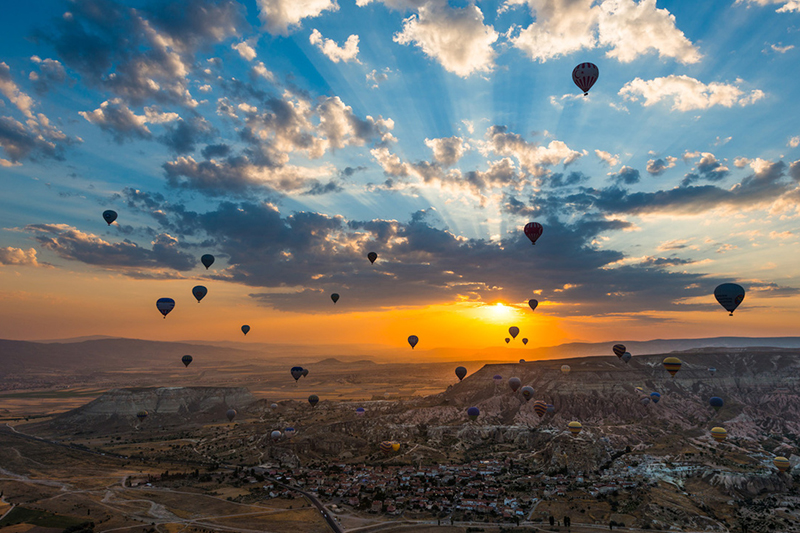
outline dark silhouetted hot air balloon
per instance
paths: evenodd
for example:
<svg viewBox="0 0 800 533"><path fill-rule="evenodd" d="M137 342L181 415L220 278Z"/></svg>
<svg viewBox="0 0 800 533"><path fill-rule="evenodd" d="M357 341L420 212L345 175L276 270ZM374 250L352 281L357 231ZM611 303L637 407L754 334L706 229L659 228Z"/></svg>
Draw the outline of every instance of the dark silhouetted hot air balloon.
<svg viewBox="0 0 800 533"><path fill-rule="evenodd" d="M534 310L536 309L538 305L538 301L535 299L529 299L528 303L531 309Z"/></svg>
<svg viewBox="0 0 800 533"><path fill-rule="evenodd" d="M296 380L296 383L303 375L303 368L298 366L296 366L291 368L291 373L292 377Z"/></svg>
<svg viewBox="0 0 800 533"><path fill-rule="evenodd" d="M650 395L651 400L656 404L660 401L661 396L660 393L656 392L652 392Z"/></svg>
<svg viewBox="0 0 800 533"><path fill-rule="evenodd" d="M109 226L117 219L118 215L115 211L111 210L107 210L102 213L102 218L106 221Z"/></svg>
<svg viewBox="0 0 800 533"><path fill-rule="evenodd" d="M567 424L570 432L573 436L577 436L582 430L582 426L581 422L573 421Z"/></svg>
<svg viewBox="0 0 800 533"><path fill-rule="evenodd" d="M251 329L249 325L242 325L241 328L241 330L245 336L247 335L250 330Z"/></svg>
<svg viewBox="0 0 800 533"><path fill-rule="evenodd" d="M727 432L724 428L720 427L715 427L711 429L711 435L714 440L718 442L724 441L727 437Z"/></svg>
<svg viewBox="0 0 800 533"><path fill-rule="evenodd" d="M493 375L493 380L497 386L498 385L499 385L503 378L499 375L495 375L494 377Z"/></svg>
<svg viewBox="0 0 800 533"><path fill-rule="evenodd" d="M227 410L226 415L227 419L228 419L230 423L235 418L237 414L237 410L230 408L232 409Z"/></svg>
<svg viewBox="0 0 800 533"><path fill-rule="evenodd" d="M664 368L669 372L672 377L674 377L681 367L682 363L680 359L676 357L666 357L662 363Z"/></svg>
<svg viewBox="0 0 800 533"><path fill-rule="evenodd" d="M164 318L174 309L175 305L175 301L170 298L159 298L156 304L157 308Z"/></svg>
<svg viewBox="0 0 800 533"><path fill-rule="evenodd" d="M196 298L198 303L206 296L208 291L206 287L201 285L193 287L192 292L193 296Z"/></svg>
<svg viewBox="0 0 800 533"><path fill-rule="evenodd" d="M514 393L518 390L521 384L521 380L517 377L512 377L508 380L508 384Z"/></svg>
<svg viewBox="0 0 800 533"><path fill-rule="evenodd" d="M621 358L624 353L626 352L626 348L624 345L620 344L615 344L612 349L615 355L619 358Z"/></svg>
<svg viewBox="0 0 800 533"><path fill-rule="evenodd" d="M711 397L709 401L709 405L717 412L719 412L722 407L724 406L724 402L722 398L718 397Z"/></svg>
<svg viewBox="0 0 800 533"><path fill-rule="evenodd" d="M515 326L513 326L508 329L510 336L515 339L519 333L519 328Z"/></svg>
<svg viewBox="0 0 800 533"><path fill-rule="evenodd" d="M311 406L314 407L318 404L319 400L319 396L313 394L308 397L308 401Z"/></svg>
<svg viewBox="0 0 800 533"><path fill-rule="evenodd" d="M536 222L531 222L526 224L524 228L524 232L534 246L543 232L543 226Z"/></svg>
<svg viewBox="0 0 800 533"><path fill-rule="evenodd" d="M773 459L773 463L776 468L781 472L787 472L791 467L791 463L786 457L778 456Z"/></svg>
<svg viewBox="0 0 800 533"><path fill-rule="evenodd" d="M412 335L408 337L408 342L412 348L412 351L417 344L418 344L419 340L419 339L416 335Z"/></svg>
<svg viewBox="0 0 800 533"><path fill-rule="evenodd" d="M205 254L201 256L201 262L205 267L207 269L214 263L215 259L214 255L209 254Z"/></svg>
<svg viewBox="0 0 800 533"><path fill-rule="evenodd" d="M592 63L585 62L578 65L573 69L572 76L573 82L584 92L584 96L588 95L588 92L598 79L599 75L599 70L597 66Z"/></svg>
<svg viewBox="0 0 800 533"><path fill-rule="evenodd" d="M729 312L732 317L734 311L742 302L745 296L745 290L740 285L732 283L725 283L716 287L714 291L714 295L719 304Z"/></svg>
<svg viewBox="0 0 800 533"><path fill-rule="evenodd" d="M303 377L307 377L309 373L309 370L305 368L303 368L302 375Z"/></svg>
<svg viewBox="0 0 800 533"><path fill-rule="evenodd" d="M632 354L631 356L630 352L624 352L620 359L627 364L632 358Z"/></svg>
<svg viewBox="0 0 800 533"><path fill-rule="evenodd" d="M369 252L367 255L368 258L372 265L376 261L377 257L377 253L373 252Z"/></svg>
<svg viewBox="0 0 800 533"><path fill-rule="evenodd" d="M522 338L523 345L527 345L528 341L528 338Z"/></svg>
<svg viewBox="0 0 800 533"><path fill-rule="evenodd" d="M182 362L187 368L189 365L193 361L193 357L190 355L184 355L181 360L182 360Z"/></svg>
<svg viewBox="0 0 800 533"><path fill-rule="evenodd" d="M459 366L455 369L455 373L457 377L458 377L460 381L467 375L467 370L464 366Z"/></svg>
<svg viewBox="0 0 800 533"><path fill-rule="evenodd" d="M504 339L506 344L510 343L511 339L510 338L506 338Z"/></svg>
<svg viewBox="0 0 800 533"><path fill-rule="evenodd" d="M525 400L526 402L532 399L533 396L535 391L532 387L528 386L524 386L521 390L521 394Z"/></svg>
<svg viewBox="0 0 800 533"><path fill-rule="evenodd" d="M520 364L525 363L525 359L520 359L519 362Z"/></svg>
<svg viewBox="0 0 800 533"><path fill-rule="evenodd" d="M338 301L340 297L338 293L332 293L330 297L334 304L336 304Z"/></svg>
<svg viewBox="0 0 800 533"><path fill-rule="evenodd" d="M541 418L546 414L547 410L547 404L541 400L536 400L533 405L534 412Z"/></svg>
<svg viewBox="0 0 800 533"><path fill-rule="evenodd" d="M469 419L473 421L477 419L480 413L479 409L476 407L470 407L467 411L467 412Z"/></svg>

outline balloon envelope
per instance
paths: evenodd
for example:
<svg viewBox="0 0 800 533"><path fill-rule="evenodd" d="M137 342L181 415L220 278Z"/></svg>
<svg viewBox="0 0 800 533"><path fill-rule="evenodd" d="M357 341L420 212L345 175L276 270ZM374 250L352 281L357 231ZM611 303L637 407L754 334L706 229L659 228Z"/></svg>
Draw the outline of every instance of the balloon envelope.
<svg viewBox="0 0 800 533"><path fill-rule="evenodd" d="M786 457L778 456L773 459L773 463L780 472L785 472L789 470L791 466L790 461Z"/></svg>
<svg viewBox="0 0 800 533"><path fill-rule="evenodd" d="M241 330L245 336L246 335L250 330L251 329L249 325L243 325L241 326Z"/></svg>
<svg viewBox="0 0 800 533"><path fill-rule="evenodd" d="M709 373L713 376L716 372L718 370L714 367L709 367L708 369Z"/></svg>
<svg viewBox="0 0 800 533"><path fill-rule="evenodd" d="M582 426L581 422L573 421L568 424L568 426L569 430L573 436L577 436L581 431L582 430Z"/></svg>
<svg viewBox="0 0 800 533"><path fill-rule="evenodd" d="M468 417L473 421L477 419L480 413L479 409L476 407L470 407L467 411Z"/></svg>
<svg viewBox="0 0 800 533"><path fill-rule="evenodd" d="M226 412L226 416L229 421L229 422L233 420L237 414L237 411L234 409L230 409Z"/></svg>
<svg viewBox="0 0 800 533"><path fill-rule="evenodd" d="M334 304L336 304L340 297L338 293L332 293L330 297Z"/></svg>
<svg viewBox="0 0 800 533"><path fill-rule="evenodd" d="M650 395L651 400L652 398L653 403L657 403L656 404L660 401L661 396L660 393L656 392L652 392Z"/></svg>
<svg viewBox="0 0 800 533"><path fill-rule="evenodd" d="M302 371L302 375L303 377L307 377L309 373L309 370L305 368Z"/></svg>
<svg viewBox="0 0 800 533"><path fill-rule="evenodd" d="M319 402L319 398L317 395L313 395L313 394L309 396L308 399L309 404L313 407Z"/></svg>
<svg viewBox="0 0 800 533"><path fill-rule="evenodd" d="M538 301L535 299L530 299L528 302L531 309L534 310L535 310L538 305Z"/></svg>
<svg viewBox="0 0 800 533"><path fill-rule="evenodd" d="M536 400L533 405L534 411L540 418L544 416L547 411L547 405L544 401L540 400Z"/></svg>
<svg viewBox="0 0 800 533"><path fill-rule="evenodd" d="M725 283L716 287L714 291L714 295L719 304L729 312L732 317L734 311L742 302L745 296L745 290L740 285L732 283Z"/></svg>
<svg viewBox="0 0 800 533"><path fill-rule="evenodd" d="M521 363L525 363L525 359L520 359L519 361L520 365Z"/></svg>
<svg viewBox="0 0 800 533"><path fill-rule="evenodd" d="M645 406L649 404L651 400L649 396L644 396L639 399L639 401L640 403Z"/></svg>
<svg viewBox="0 0 800 533"><path fill-rule="evenodd" d="M505 344L506 342L507 344L511 342L509 341L512 339L508 338L503 339L505 340Z"/></svg>
<svg viewBox="0 0 800 533"><path fill-rule="evenodd" d="M214 255L208 254L204 254L201 258L201 262L205 267L207 269L214 263L215 259Z"/></svg>
<svg viewBox="0 0 800 533"><path fill-rule="evenodd" d="M711 431L711 437L718 442L724 441L727 437L727 432L724 428L720 427L714 427Z"/></svg>
<svg viewBox="0 0 800 533"><path fill-rule="evenodd" d="M400 443L396 441L392 441L391 443L392 451L397 452L400 448L401 444Z"/></svg>
<svg viewBox="0 0 800 533"><path fill-rule="evenodd" d="M621 360L627 364L632 358L632 356L629 352L625 352L621 357Z"/></svg>
<svg viewBox="0 0 800 533"><path fill-rule="evenodd" d="M166 315L170 313L174 309L175 305L175 301L170 298L159 298L156 304L159 311L166 319Z"/></svg>
<svg viewBox="0 0 800 533"><path fill-rule="evenodd" d="M193 357L190 355L184 355L181 360L182 360L182 362L187 368L192 361L193 361Z"/></svg>
<svg viewBox="0 0 800 533"><path fill-rule="evenodd" d="M377 257L377 253L373 252L369 252L367 255L368 258L372 265L374 263L378 256Z"/></svg>
<svg viewBox="0 0 800 533"><path fill-rule="evenodd" d="M599 70L597 66L592 63L582 63L578 65L573 69L572 76L573 82L584 92L584 96L588 94L588 92L597 80L599 76Z"/></svg>
<svg viewBox="0 0 800 533"><path fill-rule="evenodd" d="M494 377L493 375L493 380L494 380L496 384L501 382L503 378L499 375L495 375Z"/></svg>
<svg viewBox="0 0 800 533"><path fill-rule="evenodd" d="M271 432L271 436L272 440L276 441L280 439L282 435L280 431L279 430L275 430Z"/></svg>
<svg viewBox="0 0 800 533"><path fill-rule="evenodd" d="M292 427L288 427L284 429L284 434L287 438L291 438L296 434L296 430Z"/></svg>
<svg viewBox="0 0 800 533"><path fill-rule="evenodd" d="M676 357L668 357L663 360L663 366L670 374L673 378L680 369L682 365L682 361Z"/></svg>
<svg viewBox="0 0 800 533"><path fill-rule="evenodd" d="M278 404L276 403L272 403L270 406L270 408L274 410L278 408Z"/></svg>
<svg viewBox="0 0 800 533"><path fill-rule="evenodd" d="M552 404L547 404L547 413L551 414L554 413L555 409L554 405Z"/></svg>
<svg viewBox="0 0 800 533"><path fill-rule="evenodd" d="M535 391L532 387L528 386L524 386L521 390L521 394L527 403L533 396Z"/></svg>
<svg viewBox="0 0 800 533"><path fill-rule="evenodd" d="M356 411L357 415L361 416L365 415L365 409L361 407L360 407L356 409Z"/></svg>
<svg viewBox="0 0 800 533"><path fill-rule="evenodd" d="M419 339L416 335L412 335L408 337L408 342L412 348L412 351L417 344L418 344L419 340Z"/></svg>
<svg viewBox="0 0 800 533"><path fill-rule="evenodd" d="M290 372L292 376L296 381L300 379L303 375L303 368L298 366L294 367L292 367Z"/></svg>
<svg viewBox="0 0 800 533"><path fill-rule="evenodd" d="M192 292L192 293L197 300L198 303L206 296L208 291L206 287L201 285L200 285L193 287Z"/></svg>
<svg viewBox="0 0 800 533"><path fill-rule="evenodd" d="M717 412L724 406L724 402L722 398L718 397L711 397L709 401L710 406L716 410Z"/></svg>
<svg viewBox="0 0 800 533"><path fill-rule="evenodd" d="M513 377L509 379L508 383L513 392L516 392L519 388L521 384L521 380L517 377Z"/></svg>
<svg viewBox="0 0 800 533"><path fill-rule="evenodd" d="M106 221L109 226L116 220L118 216L116 212L112 210L107 210L102 213L102 215L104 220Z"/></svg>
<svg viewBox="0 0 800 533"><path fill-rule="evenodd" d="M624 345L620 344L615 344L612 349L614 353L618 358L622 356L626 351L626 347Z"/></svg>
<svg viewBox="0 0 800 533"><path fill-rule="evenodd" d="M384 441L380 443L379 447L382 452L386 454L390 453L392 450L392 442L390 441Z"/></svg>
<svg viewBox="0 0 800 533"><path fill-rule="evenodd" d="M529 222L524 228L524 232L534 246L543 232L543 226L536 222Z"/></svg>
<svg viewBox="0 0 800 533"><path fill-rule="evenodd" d="M137 412L136 417L140 420L142 420L148 417L149 413L145 410L141 410Z"/></svg>
<svg viewBox="0 0 800 533"><path fill-rule="evenodd" d="M526 338L522 338L522 341L524 345L527 345L528 341L528 339Z"/></svg>
<svg viewBox="0 0 800 533"><path fill-rule="evenodd" d="M455 373L457 377L458 377L460 381L467 375L467 370L464 366L460 366L455 369Z"/></svg>
<svg viewBox="0 0 800 533"><path fill-rule="evenodd" d="M513 326L508 329L510 336L515 339L519 333L519 328L515 326Z"/></svg>
<svg viewBox="0 0 800 533"><path fill-rule="evenodd" d="M562 373L565 374L565 375L570 373L571 369L572 368L568 365L562 365L561 370Z"/></svg>

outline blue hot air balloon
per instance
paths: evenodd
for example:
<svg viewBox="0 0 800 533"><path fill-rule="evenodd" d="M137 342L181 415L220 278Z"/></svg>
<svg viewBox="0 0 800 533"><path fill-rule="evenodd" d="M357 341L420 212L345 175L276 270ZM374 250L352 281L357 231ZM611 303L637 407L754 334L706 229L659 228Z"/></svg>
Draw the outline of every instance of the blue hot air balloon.
<svg viewBox="0 0 800 533"><path fill-rule="evenodd" d="M174 309L175 305L175 301L170 298L159 298L156 303L158 311L161 312L164 317L168 314Z"/></svg>
<svg viewBox="0 0 800 533"><path fill-rule="evenodd" d="M467 411L468 417L473 421L477 419L480 413L479 409L476 407L470 407Z"/></svg>
<svg viewBox="0 0 800 533"><path fill-rule="evenodd" d="M715 411L719 412L719 410L723 407L724 403L723 399L719 397L711 397L709 401L710 406L715 409Z"/></svg>
<svg viewBox="0 0 800 533"><path fill-rule="evenodd" d="M201 285L193 287L192 292L193 296L196 298L198 303L206 296L208 291L206 287Z"/></svg>
<svg viewBox="0 0 800 533"><path fill-rule="evenodd" d="M365 410L364 408L360 407L356 409L356 414L359 416L364 416L366 411Z"/></svg>
<svg viewBox="0 0 800 533"><path fill-rule="evenodd" d="M651 400L656 404L660 401L661 396L660 393L656 392L652 392L650 395Z"/></svg>

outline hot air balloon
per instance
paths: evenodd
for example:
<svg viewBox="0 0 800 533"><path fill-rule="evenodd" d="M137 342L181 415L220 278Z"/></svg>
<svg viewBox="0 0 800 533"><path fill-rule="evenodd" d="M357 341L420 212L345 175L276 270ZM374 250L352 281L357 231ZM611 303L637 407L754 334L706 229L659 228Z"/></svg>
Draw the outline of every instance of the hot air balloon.
<svg viewBox="0 0 800 533"><path fill-rule="evenodd" d="M356 414L359 416L364 416L365 414L365 409L361 407L360 407L356 409Z"/></svg>
<svg viewBox="0 0 800 533"><path fill-rule="evenodd" d="M193 357L190 355L184 355L181 360L182 360L182 362L187 368L189 365L193 361Z"/></svg>
<svg viewBox="0 0 800 533"><path fill-rule="evenodd" d="M276 410L279 407L277 403L272 403L270 406L270 407L272 410Z"/></svg>
<svg viewBox="0 0 800 533"><path fill-rule="evenodd" d="M245 336L247 335L250 330L251 329L249 325L242 325L241 328L241 330Z"/></svg>
<svg viewBox="0 0 800 533"><path fill-rule="evenodd" d="M399 451L401 445L400 443L396 441L392 441L391 443L392 451L396 452Z"/></svg>
<svg viewBox="0 0 800 533"><path fill-rule="evenodd" d="M642 405L647 406L650 402L651 400L649 396L642 396L639 400L639 401Z"/></svg>
<svg viewBox="0 0 800 533"><path fill-rule="evenodd" d="M745 290L740 285L731 283L725 283L716 287L714 291L714 295L719 304L729 312L732 317L734 311L742 302L745 296Z"/></svg>
<svg viewBox="0 0 800 533"><path fill-rule="evenodd" d="M581 431L582 430L582 426L581 422L573 421L568 424L568 426L569 430L573 436L577 436Z"/></svg>
<svg viewBox="0 0 800 533"><path fill-rule="evenodd" d="M504 339L506 344L510 343L511 338L510 340L510 338L506 338Z"/></svg>
<svg viewBox="0 0 800 533"><path fill-rule="evenodd" d="M553 404L547 404L547 405L546 409L548 414L553 414L555 410L555 408Z"/></svg>
<svg viewBox="0 0 800 533"><path fill-rule="evenodd" d="M303 375L303 368L298 366L294 366L296 367L292 367L290 371L292 376L296 381L297 382Z"/></svg>
<svg viewBox="0 0 800 533"><path fill-rule="evenodd" d="M563 365L562 364L561 369L562 374L566 375L570 373L571 369L572 368L568 365Z"/></svg>
<svg viewBox="0 0 800 533"><path fill-rule="evenodd" d="M524 228L524 232L534 246L543 232L543 226L536 222L531 222L526 224Z"/></svg>
<svg viewBox="0 0 800 533"><path fill-rule="evenodd" d="M535 310L538 305L538 301L535 299L530 299L528 302L529 305L532 310Z"/></svg>
<svg viewBox="0 0 800 533"><path fill-rule="evenodd" d="M711 397L709 401L710 406L715 409L716 412L719 412L722 407L723 407L724 403L723 399L719 397Z"/></svg>
<svg viewBox="0 0 800 533"><path fill-rule="evenodd" d="M717 369L714 367L710 367L709 366L708 371L712 376L716 373Z"/></svg>
<svg viewBox="0 0 800 533"><path fill-rule="evenodd" d="M340 297L338 293L332 293L330 297L334 304L336 304Z"/></svg>
<svg viewBox="0 0 800 533"><path fill-rule="evenodd" d="M615 355L619 358L626 352L626 348L624 345L620 344L615 344L612 349Z"/></svg>
<svg viewBox="0 0 800 533"><path fill-rule="evenodd" d="M521 390L521 394L527 403L533 396L535 391L532 387L528 386L524 386Z"/></svg>
<svg viewBox="0 0 800 533"><path fill-rule="evenodd" d="M417 344L418 344L419 340L419 339L416 335L412 335L408 337L408 342L412 348L412 351Z"/></svg>
<svg viewBox="0 0 800 533"><path fill-rule="evenodd" d="M494 377L493 375L493 380L497 386L498 385L499 385L503 378L499 375L495 375Z"/></svg>
<svg viewBox="0 0 800 533"><path fill-rule="evenodd" d="M651 400L652 398L653 403L657 404L660 400L661 397L660 393L656 392L652 392L650 395Z"/></svg>
<svg viewBox="0 0 800 533"><path fill-rule="evenodd" d="M669 372L672 377L674 377L681 367L682 363L680 359L676 357L666 357L662 363L664 368Z"/></svg>
<svg viewBox="0 0 800 533"><path fill-rule="evenodd" d="M287 438L291 439L296 433L296 432L295 428L291 427L286 427L284 430L284 434Z"/></svg>
<svg viewBox="0 0 800 533"><path fill-rule="evenodd" d="M621 360L627 364L632 359L632 355L628 352L624 352L622 356L621 355Z"/></svg>
<svg viewBox="0 0 800 533"><path fill-rule="evenodd" d="M711 429L711 435L714 440L718 442L724 441L727 437L727 432L724 428L720 427L715 427Z"/></svg>
<svg viewBox="0 0 800 533"><path fill-rule="evenodd" d="M304 368L302 372L302 376L305 377L307 377L309 373L309 370L305 368Z"/></svg>
<svg viewBox="0 0 800 533"><path fill-rule="evenodd" d="M640 394L643 394L644 392L644 391L643 387L636 387L635 390L637 392Z"/></svg>
<svg viewBox="0 0 800 533"><path fill-rule="evenodd" d="M102 213L102 218L106 221L109 226L117 219L118 215L115 211L111 210L107 210Z"/></svg>
<svg viewBox="0 0 800 533"><path fill-rule="evenodd" d="M148 417L149 413L145 410L141 410L137 412L136 416L139 420L143 420Z"/></svg>
<svg viewBox="0 0 800 533"><path fill-rule="evenodd" d="M514 393L518 390L521 384L521 380L516 377L512 377L508 380L508 384Z"/></svg>
<svg viewBox="0 0 800 533"><path fill-rule="evenodd" d="M390 441L384 441L382 442L381 442L379 447L380 449L383 453L388 455L392 450L392 442Z"/></svg>
<svg viewBox="0 0 800 533"><path fill-rule="evenodd" d="M544 416L547 411L547 405L544 401L540 400L538 400L534 402L533 407L534 411L540 418Z"/></svg>
<svg viewBox="0 0 800 533"><path fill-rule="evenodd" d="M779 456L773 459L773 463L776 468L781 472L787 472L791 467L789 460L785 457Z"/></svg>
<svg viewBox="0 0 800 533"><path fill-rule="evenodd" d="M209 254L205 254L201 256L201 262L205 267L207 269L214 263L215 259L214 255Z"/></svg>
<svg viewBox="0 0 800 533"><path fill-rule="evenodd" d="M270 435L273 441L276 441L280 439L282 435L280 431L278 430L273 430Z"/></svg>
<svg viewBox="0 0 800 533"><path fill-rule="evenodd" d="M523 345L527 345L528 341L528 338L522 338Z"/></svg>
<svg viewBox="0 0 800 533"><path fill-rule="evenodd" d="M234 419L237 414L237 411L234 409L230 409L226 411L226 416L230 423Z"/></svg>
<svg viewBox="0 0 800 533"><path fill-rule="evenodd" d="M157 308L164 318L174 309L175 305L175 301L170 298L159 298L156 304Z"/></svg>
<svg viewBox="0 0 800 533"><path fill-rule="evenodd" d="M206 287L201 285L200 285L193 287L192 292L192 293L197 300L198 303L206 296L208 291Z"/></svg>
<svg viewBox="0 0 800 533"><path fill-rule="evenodd" d="M308 401L311 406L315 407L319 401L319 397L313 394L308 397Z"/></svg>
<svg viewBox="0 0 800 533"><path fill-rule="evenodd" d="M520 359L519 362L520 364L525 363L525 359Z"/></svg>
<svg viewBox="0 0 800 533"><path fill-rule="evenodd" d="M519 333L519 328L515 326L513 326L508 329L510 336L515 339Z"/></svg>
<svg viewBox="0 0 800 533"><path fill-rule="evenodd" d="M467 411L468 416L470 420L475 421L478 417L480 413L479 409L476 407L470 407Z"/></svg>
<svg viewBox="0 0 800 533"><path fill-rule="evenodd" d="M373 252L369 252L367 255L368 258L372 265L376 261L377 257L377 253Z"/></svg>
<svg viewBox="0 0 800 533"><path fill-rule="evenodd" d="M460 382L467 374L467 370L464 366L460 366L455 369L455 373L459 380Z"/></svg>
<svg viewBox="0 0 800 533"><path fill-rule="evenodd" d="M599 76L599 70L597 66L592 63L582 63L578 65L573 69L572 76L573 82L584 92L584 96L588 95L588 92L595 83Z"/></svg>

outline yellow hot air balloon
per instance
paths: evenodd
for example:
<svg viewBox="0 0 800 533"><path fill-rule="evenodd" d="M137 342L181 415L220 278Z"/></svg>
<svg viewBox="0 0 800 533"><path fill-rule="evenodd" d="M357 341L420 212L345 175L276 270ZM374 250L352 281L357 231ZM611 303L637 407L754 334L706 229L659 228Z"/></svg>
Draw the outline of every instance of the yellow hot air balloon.
<svg viewBox="0 0 800 533"><path fill-rule="evenodd" d="M773 463L780 472L787 472L791 468L791 464L787 458L780 456L773 458Z"/></svg>
<svg viewBox="0 0 800 533"><path fill-rule="evenodd" d="M399 442L393 441L392 441L391 445L392 451L396 452L399 451L401 445Z"/></svg>
<svg viewBox="0 0 800 533"><path fill-rule="evenodd" d="M571 421L568 425L569 430L573 436L577 436L582 430L582 425L581 423L576 421Z"/></svg>
<svg viewBox="0 0 800 533"><path fill-rule="evenodd" d="M569 365L562 365L561 368L561 372L566 375L570 373L571 369Z"/></svg>
<svg viewBox="0 0 800 533"><path fill-rule="evenodd" d="M666 370L670 373L673 378L680 369L682 365L681 360L676 357L668 357L663 360L663 365Z"/></svg>
<svg viewBox="0 0 800 533"><path fill-rule="evenodd" d="M727 437L727 432L724 428L720 427L715 427L711 429L711 436L718 442L723 442Z"/></svg>

